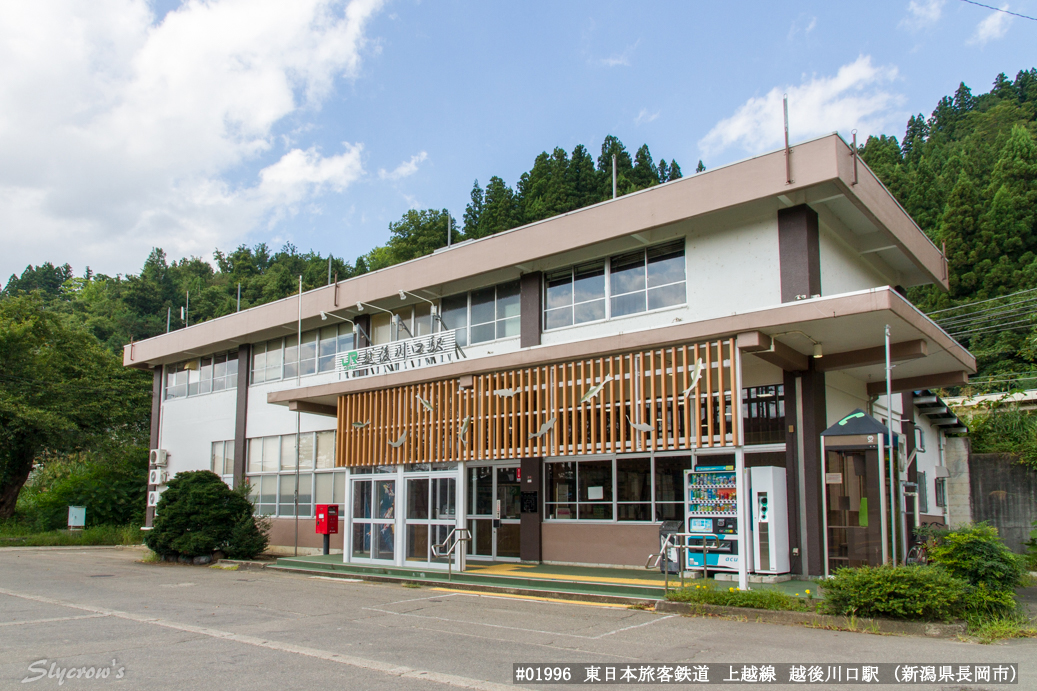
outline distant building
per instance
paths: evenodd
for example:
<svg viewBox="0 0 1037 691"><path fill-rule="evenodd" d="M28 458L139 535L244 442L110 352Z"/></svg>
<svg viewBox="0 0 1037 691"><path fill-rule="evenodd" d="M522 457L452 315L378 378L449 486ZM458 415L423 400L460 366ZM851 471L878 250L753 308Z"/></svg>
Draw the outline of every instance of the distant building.
<svg viewBox="0 0 1037 691"><path fill-rule="evenodd" d="M338 503L345 521L336 544L348 562L445 568L433 549L455 528L471 530L466 558L639 566L659 550L660 525L666 519L724 541L710 565L771 573L822 574L838 566L874 562L880 528L869 516L880 504L878 451L822 456L821 433L859 408L885 428L885 326L891 331L893 429L899 449L888 508L887 551L903 552L915 508L901 487L920 470L922 521L944 519L938 500L942 438L949 431L925 412L935 399L926 389L962 384L975 369L974 358L892 287L947 283L947 266L940 252L842 139L833 134L793 147L787 181L785 151L771 153L475 241L461 243L425 257L125 347L124 363L155 372L152 447L168 452L169 473L210 468L233 484L250 480L259 512L273 517L273 545L294 549L297 505L300 547L315 548L313 504Z"/></svg>

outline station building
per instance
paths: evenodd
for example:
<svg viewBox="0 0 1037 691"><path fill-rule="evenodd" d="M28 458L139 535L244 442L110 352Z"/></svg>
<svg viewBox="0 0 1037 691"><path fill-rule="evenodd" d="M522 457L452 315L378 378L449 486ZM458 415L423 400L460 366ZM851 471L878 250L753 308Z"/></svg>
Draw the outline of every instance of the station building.
<svg viewBox="0 0 1037 691"><path fill-rule="evenodd" d="M963 431L956 419L930 415L941 406L929 389L962 384L975 369L974 357L902 296L908 286L949 283L945 258L849 146L834 134L481 239L456 244L424 257L125 346L124 365L154 372L151 447L163 451L168 474L210 468L232 485L249 481L259 513L272 517L272 545L305 553L321 545L314 531L314 504L339 504L343 526L332 545L349 562L445 569L436 547L455 529L468 528L471 538L452 559L461 568L465 559L641 567L659 548L660 525L669 520L690 531L692 519L738 543L725 545L752 571L820 575L838 567L880 561L879 543L902 554L913 521L939 522L944 435ZM892 465L878 462L890 423L894 432ZM839 430L867 422L874 437L838 435ZM886 330L888 326L893 395L886 399ZM761 497L753 488L759 478L781 478ZM161 472L150 489L151 503L163 488Z"/></svg>

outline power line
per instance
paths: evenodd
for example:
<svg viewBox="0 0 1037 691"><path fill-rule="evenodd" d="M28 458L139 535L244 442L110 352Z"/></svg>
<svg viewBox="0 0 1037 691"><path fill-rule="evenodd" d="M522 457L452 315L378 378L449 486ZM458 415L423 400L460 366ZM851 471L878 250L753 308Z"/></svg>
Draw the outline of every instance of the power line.
<svg viewBox="0 0 1037 691"><path fill-rule="evenodd" d="M963 2L995 11L1033 21L1037 21L1037 18L1021 14L1004 9L988 5L972 0L962 0Z"/></svg>
<svg viewBox="0 0 1037 691"><path fill-rule="evenodd" d="M1002 330L1013 331L1025 328L1030 328L1034 322L1028 320L1022 320L1018 321L994 325L987 327L981 327L967 331L950 334L956 339L968 335L969 336L992 331L998 331ZM1024 326L1011 326L1014 324L1020 324Z"/></svg>
<svg viewBox="0 0 1037 691"><path fill-rule="evenodd" d="M1006 295L988 299L975 302L967 303L926 313L929 316L950 311L967 308L999 300L1003 300L1018 295L1033 293L1037 292L1037 288L1014 292Z"/></svg>
<svg viewBox="0 0 1037 691"><path fill-rule="evenodd" d="M958 315L953 315L937 322L945 327L964 321L970 321L981 318L995 318L1000 312L1016 311L1024 307L1037 303L1037 297L1023 300L1004 305L988 308L970 313Z"/></svg>

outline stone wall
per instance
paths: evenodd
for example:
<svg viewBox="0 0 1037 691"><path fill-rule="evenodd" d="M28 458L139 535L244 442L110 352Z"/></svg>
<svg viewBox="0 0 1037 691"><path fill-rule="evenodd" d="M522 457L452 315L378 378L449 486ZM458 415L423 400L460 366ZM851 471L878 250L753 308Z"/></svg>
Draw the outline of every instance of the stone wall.
<svg viewBox="0 0 1037 691"><path fill-rule="evenodd" d="M946 495L948 522L949 528L954 528L973 522L972 503L972 493L969 468L970 447L968 438L962 437L947 437L944 441L944 463L948 470L949 475L946 482Z"/></svg>
<svg viewBox="0 0 1037 691"><path fill-rule="evenodd" d="M986 521L995 526L1006 544L1015 552L1025 552L1025 546L1037 517L1037 472L1019 463L1017 457L1003 454L972 454L968 464L971 488L972 512L975 521Z"/></svg>

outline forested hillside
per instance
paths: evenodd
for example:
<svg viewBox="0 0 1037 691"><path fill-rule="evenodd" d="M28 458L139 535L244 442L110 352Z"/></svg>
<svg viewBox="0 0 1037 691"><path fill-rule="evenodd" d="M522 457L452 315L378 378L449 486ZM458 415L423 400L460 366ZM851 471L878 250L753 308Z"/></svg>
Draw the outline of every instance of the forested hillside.
<svg viewBox="0 0 1037 691"><path fill-rule="evenodd" d="M1014 81L999 73L990 92L976 96L963 82L953 95L942 98L928 119L922 113L909 119L903 140L886 136L869 138L860 154L938 247L945 243L950 270L950 293L930 287L912 289L908 296L979 357L980 374L974 381L994 390L1031 382L1014 381L1008 374L1032 371L1037 360L1037 331L1032 317L1037 300L1037 185L1037 70L1019 71Z"/></svg>

